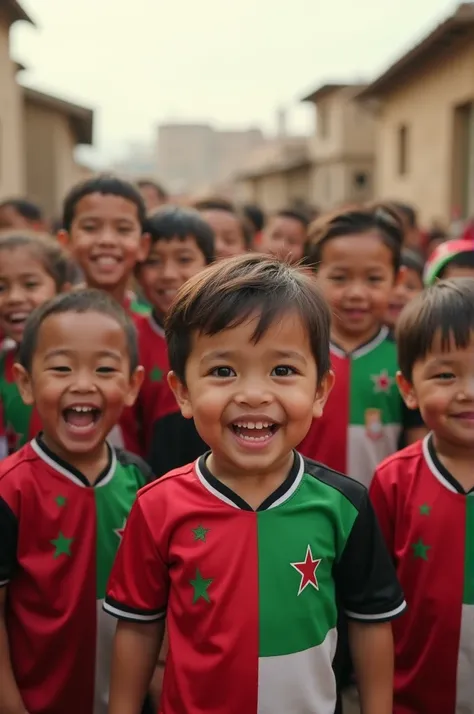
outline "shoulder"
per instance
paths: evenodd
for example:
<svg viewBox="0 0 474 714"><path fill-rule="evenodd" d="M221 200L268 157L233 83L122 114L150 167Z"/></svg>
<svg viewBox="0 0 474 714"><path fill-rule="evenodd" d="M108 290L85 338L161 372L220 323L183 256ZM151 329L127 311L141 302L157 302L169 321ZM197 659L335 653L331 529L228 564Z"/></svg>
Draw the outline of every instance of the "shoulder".
<svg viewBox="0 0 474 714"><path fill-rule="evenodd" d="M339 500L343 499L351 503L358 511L367 498L367 489L359 482L352 478L334 470L320 463L304 458L304 472L313 478L321 484Z"/></svg>
<svg viewBox="0 0 474 714"><path fill-rule="evenodd" d="M23 498L33 492L32 482L38 478L38 468L40 468L42 463L28 443L17 452L7 457L0 462L0 498L8 501L12 507L12 501Z"/></svg>
<svg viewBox="0 0 474 714"><path fill-rule="evenodd" d="M412 469L424 461L423 448L423 441L418 441L395 453L388 457L380 463L376 470L376 474L387 477L391 476L396 479L403 480L411 478Z"/></svg>
<svg viewBox="0 0 474 714"><path fill-rule="evenodd" d="M180 498L190 488L190 484L194 479L195 463L190 464L171 471L145 486L138 492L137 499L142 506L148 507L148 505L157 502L163 503L164 499L173 500L178 491L181 491Z"/></svg>
<svg viewBox="0 0 474 714"><path fill-rule="evenodd" d="M113 447L116 455L117 461L125 470L130 469L139 471L143 476L145 482L148 483L152 481L154 477L150 467L140 456L121 448Z"/></svg>

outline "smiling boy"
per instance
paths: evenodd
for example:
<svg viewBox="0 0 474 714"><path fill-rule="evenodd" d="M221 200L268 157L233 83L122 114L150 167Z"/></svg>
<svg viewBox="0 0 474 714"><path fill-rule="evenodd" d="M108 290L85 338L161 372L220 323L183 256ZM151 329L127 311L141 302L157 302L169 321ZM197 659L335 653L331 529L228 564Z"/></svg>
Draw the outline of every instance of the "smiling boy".
<svg viewBox="0 0 474 714"><path fill-rule="evenodd" d="M166 615L169 645L160 710L164 714L258 714L334 714L337 687L332 668L337 639L338 600L350 616L351 643L361 688L364 714L391 714L393 640L389 621L406 607L363 485L303 458L294 450L310 426L312 418L321 416L333 379L329 366L329 311L310 276L280 262L255 255L237 258L209 267L186 283L173 305L166 327L171 369L169 378L185 418L194 418L197 429L211 450L192 464L172 472L140 492L131 513L110 580L104 609L118 618L111 689L110 714L136 714L151 677L162 640Z"/></svg>

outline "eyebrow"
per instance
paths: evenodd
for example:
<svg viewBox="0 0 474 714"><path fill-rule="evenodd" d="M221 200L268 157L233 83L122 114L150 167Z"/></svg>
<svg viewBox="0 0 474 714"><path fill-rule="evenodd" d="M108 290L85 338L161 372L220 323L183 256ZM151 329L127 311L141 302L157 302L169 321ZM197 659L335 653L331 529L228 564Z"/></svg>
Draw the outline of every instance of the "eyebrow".
<svg viewBox="0 0 474 714"><path fill-rule="evenodd" d="M238 354L236 351L226 350L216 350L204 354L201 361L210 361L224 359L222 360L229 359L231 360L236 358ZM272 350L271 357L279 359L285 359L298 361L301 363L306 363L306 359L298 352L291 350Z"/></svg>
<svg viewBox="0 0 474 714"><path fill-rule="evenodd" d="M46 359L57 357L69 357L74 356L75 352L73 350L63 349L53 349L46 353L45 358ZM105 357L110 358L118 362L122 361L121 360L121 355L115 351L109 350L102 350L97 352L95 356L98 357Z"/></svg>

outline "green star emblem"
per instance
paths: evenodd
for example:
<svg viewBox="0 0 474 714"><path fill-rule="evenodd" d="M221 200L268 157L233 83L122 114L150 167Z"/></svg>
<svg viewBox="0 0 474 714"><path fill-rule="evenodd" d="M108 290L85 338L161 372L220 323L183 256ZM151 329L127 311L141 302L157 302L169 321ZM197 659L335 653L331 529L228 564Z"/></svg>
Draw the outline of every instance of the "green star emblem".
<svg viewBox="0 0 474 714"><path fill-rule="evenodd" d="M196 574L195 579L190 581L190 583L194 589L193 600L193 605L201 598L210 604L210 598L207 590L212 583L214 579L207 579L203 578L199 570L200 569L196 569Z"/></svg>
<svg viewBox="0 0 474 714"><path fill-rule="evenodd" d="M194 535L194 540L197 541L201 541L206 542L206 536L210 529L209 528L205 528L201 525L194 529L192 529L192 531Z"/></svg>
<svg viewBox="0 0 474 714"><path fill-rule="evenodd" d="M160 370L156 365L150 372L150 380L153 382L158 382L162 380L163 374L162 370Z"/></svg>
<svg viewBox="0 0 474 714"><path fill-rule="evenodd" d="M64 536L62 532L60 532L57 538L50 541L51 544L55 546L55 551L53 557L56 558L62 555L71 556L71 544L75 538L68 538Z"/></svg>
<svg viewBox="0 0 474 714"><path fill-rule="evenodd" d="M427 504L423 504L419 506L419 511L421 515L429 516L430 514L431 508L432 507Z"/></svg>
<svg viewBox="0 0 474 714"><path fill-rule="evenodd" d="M414 557L428 561L428 550L432 547L423 543L422 539L420 539L415 543L411 545L413 551Z"/></svg>
<svg viewBox="0 0 474 714"><path fill-rule="evenodd" d="M58 507L62 507L66 505L67 499L67 498L61 495L58 495L55 499L55 501Z"/></svg>

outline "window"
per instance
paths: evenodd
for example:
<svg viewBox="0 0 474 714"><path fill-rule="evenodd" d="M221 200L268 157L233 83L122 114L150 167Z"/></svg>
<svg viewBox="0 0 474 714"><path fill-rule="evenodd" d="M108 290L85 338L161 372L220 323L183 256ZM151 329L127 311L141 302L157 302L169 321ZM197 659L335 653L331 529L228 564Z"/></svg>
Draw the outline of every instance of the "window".
<svg viewBox="0 0 474 714"><path fill-rule="evenodd" d="M408 172L408 170L409 132L407 125L402 125L398 128L397 145L397 149L398 175L405 176Z"/></svg>
<svg viewBox="0 0 474 714"><path fill-rule="evenodd" d="M326 138L328 135L328 106L318 106L317 113L317 121L318 133L321 138Z"/></svg>
<svg viewBox="0 0 474 714"><path fill-rule="evenodd" d="M353 179L354 181L354 185L357 190L362 190L367 188L369 184L369 173L362 171L358 171L360 172L355 172Z"/></svg>

